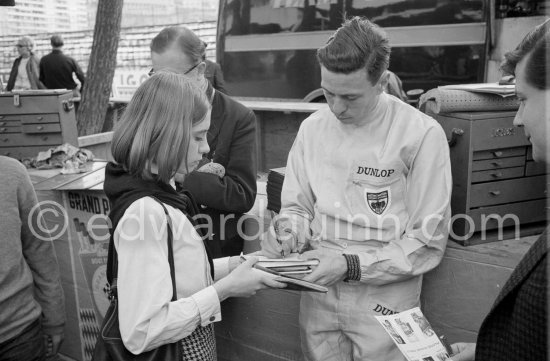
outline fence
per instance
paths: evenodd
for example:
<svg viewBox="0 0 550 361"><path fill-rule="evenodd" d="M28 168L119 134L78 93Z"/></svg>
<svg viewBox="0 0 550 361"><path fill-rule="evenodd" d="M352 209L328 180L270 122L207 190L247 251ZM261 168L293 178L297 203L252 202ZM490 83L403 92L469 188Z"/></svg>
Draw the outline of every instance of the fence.
<svg viewBox="0 0 550 361"><path fill-rule="evenodd" d="M117 58L117 73L132 71L138 71L146 72L151 65L149 45L153 37L165 27L170 25L131 27L121 29ZM74 58L80 65L85 73L87 71L89 58L91 51L93 39L93 30L84 30L86 31L66 32L59 33L64 39L65 44L63 48L64 53ZM7 83L13 62L18 55L15 45L17 41L22 35L0 36L0 74L3 84ZM215 60L216 21L206 21L172 25L183 25L194 31L200 38L208 44L207 51L207 58ZM39 58L51 52L50 38L53 33L26 34L35 40L34 52ZM115 75L114 84L123 77Z"/></svg>

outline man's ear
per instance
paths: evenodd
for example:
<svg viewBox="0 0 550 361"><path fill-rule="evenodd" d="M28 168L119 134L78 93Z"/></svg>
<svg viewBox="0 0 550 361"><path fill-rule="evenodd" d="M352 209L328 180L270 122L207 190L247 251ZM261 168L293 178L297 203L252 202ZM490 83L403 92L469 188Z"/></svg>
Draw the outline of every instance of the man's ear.
<svg viewBox="0 0 550 361"><path fill-rule="evenodd" d="M385 91L386 91L388 85L389 79L389 73L386 71L384 71L380 77L380 78L377 85L377 90L381 93Z"/></svg>

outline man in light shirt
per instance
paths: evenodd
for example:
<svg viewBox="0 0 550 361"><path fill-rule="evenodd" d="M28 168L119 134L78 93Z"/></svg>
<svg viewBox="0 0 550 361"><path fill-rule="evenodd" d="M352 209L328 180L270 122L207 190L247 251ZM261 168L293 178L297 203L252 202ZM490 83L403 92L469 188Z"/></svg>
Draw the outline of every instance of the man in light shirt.
<svg viewBox="0 0 550 361"><path fill-rule="evenodd" d="M288 157L277 236L271 229L262 242L262 253L275 257L294 251L308 250L301 257L320 259L319 266L304 279L328 286L329 292L325 294L301 292L300 321L302 348L306 360L362 360L395 361L405 359L374 316L398 312L418 306L423 274L437 266L441 260L447 242L450 218L451 174L449 151L444 131L435 120L383 91L387 82L390 47L387 35L377 26L364 18L356 17L345 22L318 51L322 80L321 84L329 107L318 111L303 121Z"/></svg>

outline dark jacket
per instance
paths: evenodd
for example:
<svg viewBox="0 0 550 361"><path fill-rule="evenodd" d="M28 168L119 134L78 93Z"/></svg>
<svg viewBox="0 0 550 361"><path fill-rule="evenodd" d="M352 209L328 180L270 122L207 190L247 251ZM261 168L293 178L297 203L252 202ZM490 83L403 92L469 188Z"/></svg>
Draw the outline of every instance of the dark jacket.
<svg viewBox="0 0 550 361"><path fill-rule="evenodd" d="M72 74L75 73L82 86L85 80L85 76L77 62L71 57L64 55L62 51L58 49L54 49L51 53L43 57L40 62L40 81L49 89L74 89L78 86L73 79Z"/></svg>
<svg viewBox="0 0 550 361"><path fill-rule="evenodd" d="M487 360L494 361L542 361L547 359L547 348L548 344L547 333L547 268L548 228L538 239L522 259L502 289L490 312L483 322L478 335L475 360L483 361Z"/></svg>
<svg viewBox="0 0 550 361"><path fill-rule="evenodd" d="M27 73L32 89L43 89L46 87L39 81L39 62L32 52L26 67ZM18 68L22 58L20 55L18 58L16 58L13 64L6 89L7 91L11 91L14 87L18 72Z"/></svg>
<svg viewBox="0 0 550 361"><path fill-rule="evenodd" d="M209 237L208 244L214 258L231 255L237 255L242 250L243 240L238 234L237 223L243 213L249 211L254 204L256 193L256 175L257 171L256 156L255 116L252 111L223 93L216 91L214 95L212 106L211 123L207 137L210 148L209 158L225 167L226 173L224 177L220 178L216 175L208 173L194 172L186 176L182 187L193 195L198 204L206 206L202 211L213 219L213 233ZM221 216L226 216L225 227L221 226Z"/></svg>
<svg viewBox="0 0 550 361"><path fill-rule="evenodd" d="M222 70L220 65L214 62L207 59L205 62L206 65L205 74L204 74L206 78L215 89L225 94L229 94L228 93L225 87L225 82L223 76Z"/></svg>

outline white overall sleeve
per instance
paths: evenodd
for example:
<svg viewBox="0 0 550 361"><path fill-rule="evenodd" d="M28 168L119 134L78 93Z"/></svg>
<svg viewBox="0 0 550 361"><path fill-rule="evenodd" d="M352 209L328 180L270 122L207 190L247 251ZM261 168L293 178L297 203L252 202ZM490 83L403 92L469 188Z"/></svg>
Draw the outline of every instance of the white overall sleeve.
<svg viewBox="0 0 550 361"><path fill-rule="evenodd" d="M301 127L289 153L285 173L283 188L281 195L281 204L285 207L281 209L281 218L288 218L292 221L293 230L297 235L297 241L299 245L304 245L309 237L309 231L311 220L313 219L314 211L315 198L307 176L304 158L303 127Z"/></svg>
<svg viewBox="0 0 550 361"><path fill-rule="evenodd" d="M400 281L429 271L438 265L444 253L449 232L450 216L450 200L452 188L452 180L448 144L443 130L439 127L431 127L425 135L416 154L412 154L412 165L407 178L406 203L409 215L409 219L402 237L377 250L358 253L361 266L361 282L373 284L384 284Z"/></svg>
<svg viewBox="0 0 550 361"><path fill-rule="evenodd" d="M135 355L166 344L175 342L189 335L200 325L205 326L213 322L221 320L220 302L216 291L211 285L188 297L171 301L173 291L167 252L167 228L159 226L167 223L166 216L161 206L153 200L143 198L131 204L117 226L115 234L115 244L118 255L118 282L119 320L122 339L127 349ZM181 282L181 277L194 278L194 274L184 275L176 274L176 281ZM140 218L140 210L146 209L145 213ZM205 270L197 270L198 275Z"/></svg>

